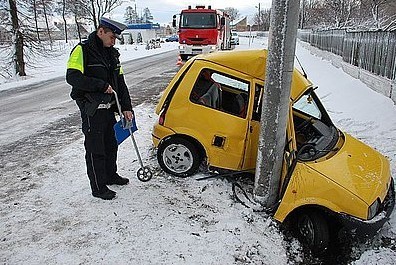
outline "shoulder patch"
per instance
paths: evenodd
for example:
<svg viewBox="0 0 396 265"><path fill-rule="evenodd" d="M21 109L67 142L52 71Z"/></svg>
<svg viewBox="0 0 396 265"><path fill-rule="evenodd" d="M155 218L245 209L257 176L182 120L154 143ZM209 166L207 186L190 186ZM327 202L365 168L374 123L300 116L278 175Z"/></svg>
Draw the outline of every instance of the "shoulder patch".
<svg viewBox="0 0 396 265"><path fill-rule="evenodd" d="M67 69L73 69L78 70L82 73L84 73L84 67L83 50L82 45L78 44L72 51L71 54L67 63Z"/></svg>

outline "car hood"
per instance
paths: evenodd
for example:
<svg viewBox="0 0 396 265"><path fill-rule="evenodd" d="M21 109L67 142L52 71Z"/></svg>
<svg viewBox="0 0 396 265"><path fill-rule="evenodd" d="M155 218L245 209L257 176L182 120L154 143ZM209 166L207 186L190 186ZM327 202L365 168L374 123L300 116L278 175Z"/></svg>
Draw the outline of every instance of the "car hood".
<svg viewBox="0 0 396 265"><path fill-rule="evenodd" d="M345 133L345 142L338 152L334 156L324 161L310 162L305 164L330 180L349 191L361 199L370 206L379 196L382 202L385 197L390 183L390 168L388 160L382 155L370 147L349 135Z"/></svg>

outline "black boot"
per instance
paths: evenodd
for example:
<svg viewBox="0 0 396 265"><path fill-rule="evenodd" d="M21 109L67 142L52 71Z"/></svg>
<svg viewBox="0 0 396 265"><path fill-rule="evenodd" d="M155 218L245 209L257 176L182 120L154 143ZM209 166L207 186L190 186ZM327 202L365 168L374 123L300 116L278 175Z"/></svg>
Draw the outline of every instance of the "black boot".
<svg viewBox="0 0 396 265"><path fill-rule="evenodd" d="M104 200L111 200L115 198L116 194L116 192L111 190L107 188L100 191L91 192L94 197L100 198Z"/></svg>
<svg viewBox="0 0 396 265"><path fill-rule="evenodd" d="M109 185L127 185L129 183L129 179L127 178L122 177L117 174L115 175L108 180L106 184Z"/></svg>

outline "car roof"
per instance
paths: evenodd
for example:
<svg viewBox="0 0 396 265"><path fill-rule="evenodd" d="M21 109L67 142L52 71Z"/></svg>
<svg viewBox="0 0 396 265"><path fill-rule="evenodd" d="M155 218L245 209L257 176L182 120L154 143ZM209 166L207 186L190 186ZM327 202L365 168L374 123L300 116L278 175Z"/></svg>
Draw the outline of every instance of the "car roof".
<svg viewBox="0 0 396 265"><path fill-rule="evenodd" d="M243 73L251 76L257 79L264 80L265 76L266 63L267 55L268 51L264 49L258 50L248 50L226 51L221 51L213 53L205 54L194 57L194 60L204 60L212 62ZM304 77L302 73L295 68L293 73L292 84L291 99L294 100L298 99L312 84L309 80Z"/></svg>

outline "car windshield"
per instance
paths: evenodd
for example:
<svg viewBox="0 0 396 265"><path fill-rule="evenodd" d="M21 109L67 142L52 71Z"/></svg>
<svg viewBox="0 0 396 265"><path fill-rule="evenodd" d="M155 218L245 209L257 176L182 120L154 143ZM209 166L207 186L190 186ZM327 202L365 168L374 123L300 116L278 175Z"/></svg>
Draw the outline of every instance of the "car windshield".
<svg viewBox="0 0 396 265"><path fill-rule="evenodd" d="M293 108L311 116L317 119L321 119L322 115L322 114L317 104L314 100L311 94L306 94L308 95L303 95L298 101L294 103Z"/></svg>
<svg viewBox="0 0 396 265"><path fill-rule="evenodd" d="M180 24L180 28L214 28L217 26L216 21L215 13L184 13L181 15Z"/></svg>
<svg viewBox="0 0 396 265"><path fill-rule="evenodd" d="M316 94L311 90L310 90L299 98L293 105L293 120L298 154L298 158L303 161L313 161L324 156L333 150L339 138L339 132L332 122L331 120Z"/></svg>

